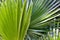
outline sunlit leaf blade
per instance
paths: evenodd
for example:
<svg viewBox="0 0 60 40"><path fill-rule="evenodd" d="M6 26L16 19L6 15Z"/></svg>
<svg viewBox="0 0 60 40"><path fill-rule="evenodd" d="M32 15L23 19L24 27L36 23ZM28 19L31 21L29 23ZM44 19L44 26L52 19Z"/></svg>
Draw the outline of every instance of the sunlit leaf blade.
<svg viewBox="0 0 60 40"><path fill-rule="evenodd" d="M32 9L33 3L31 1L29 6L28 4L28 9L26 11L27 1L28 0L24 0L24 2L21 1L23 0L5 0L4 2L4 0L1 2L0 11L0 34L2 38L2 40L24 40L24 38L26 34L29 27L31 16Z"/></svg>
<svg viewBox="0 0 60 40"><path fill-rule="evenodd" d="M20 39L23 40L23 38L24 38L29 27L31 16L31 14L32 10L31 12L33 4L32 1L27 11L26 12L26 8L24 8L23 13L22 21L20 29ZM24 3L26 7L26 2L24 0L25 3Z"/></svg>
<svg viewBox="0 0 60 40"><path fill-rule="evenodd" d="M13 0L8 0L10 1L7 0L5 1L3 1L1 7L0 12L1 10L0 16L0 20L1 22L0 27L1 27L4 34L3 33L4 36L1 36L6 40L13 40L17 40L17 24L16 26L17 22L16 18L17 20L17 15L15 14L17 14L16 10L17 8L15 3L17 3ZM6 36L6 39L5 39L4 35L5 36ZM13 38L12 39L12 37L13 37Z"/></svg>

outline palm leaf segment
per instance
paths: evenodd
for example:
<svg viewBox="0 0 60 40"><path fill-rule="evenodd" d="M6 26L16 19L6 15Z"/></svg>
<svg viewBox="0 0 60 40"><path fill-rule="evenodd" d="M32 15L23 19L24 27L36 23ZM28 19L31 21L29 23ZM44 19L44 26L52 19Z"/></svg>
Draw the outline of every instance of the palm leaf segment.
<svg viewBox="0 0 60 40"><path fill-rule="evenodd" d="M31 20L30 26L28 30L27 37L27 39L32 40L44 40L42 39L50 40L45 38L48 37L47 35L51 27L54 27L55 29L55 24L59 25L57 24L59 20L59 23L60 21L59 17L60 19L59 15L60 17L60 0L33 0L33 8ZM59 19L55 21L54 19L56 19L57 18ZM56 27L57 27L57 26L56 25ZM59 26L58 25L58 27L59 27ZM52 40L52 39L51 38L51 40ZM53 40L54 40L54 39L53 38Z"/></svg>
<svg viewBox="0 0 60 40"><path fill-rule="evenodd" d="M27 31L27 36L27 40L29 39L30 40L39 40L37 39L38 37L39 39L40 40L41 38L38 36L44 36L45 33L46 35L49 29L50 25L49 25L51 21L48 21L55 18L59 16L60 16L60 7L59 9L60 4L60 0L32 0L33 2L33 10L32 7L32 2L28 4L28 6L26 10L27 0L24 0L22 4L22 0L4 0L6 1L3 0L2 4L1 2L0 4L1 8L0 6L0 34L3 40L24 40L24 38L26 33ZM32 17L31 14L31 10L32 12ZM27 30L27 29L28 29L28 33ZM31 18L31 22L30 20ZM30 27L29 25L30 23ZM44 31L43 29L44 27ZM30 4L30 5L29 6L29 4ZM28 28L29 27L29 30ZM48 28L48 29L47 30L47 28Z"/></svg>
<svg viewBox="0 0 60 40"><path fill-rule="evenodd" d="M0 6L0 35L2 40L24 40L24 38L30 23L31 14L32 8L32 0L30 3L28 7L26 9L27 1L28 0L24 0L22 4L22 0L1 0L0 3L1 1Z"/></svg>

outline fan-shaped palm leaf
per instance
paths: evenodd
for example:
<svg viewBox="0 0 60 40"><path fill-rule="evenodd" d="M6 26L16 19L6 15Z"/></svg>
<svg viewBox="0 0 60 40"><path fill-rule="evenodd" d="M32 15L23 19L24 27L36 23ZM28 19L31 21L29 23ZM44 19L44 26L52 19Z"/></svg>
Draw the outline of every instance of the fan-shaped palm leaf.
<svg viewBox="0 0 60 40"><path fill-rule="evenodd" d="M22 1L23 0L2 0L0 8L0 35L2 36L2 40L24 40L25 35L29 26L31 17L32 5L32 0L30 3L30 5L29 5L27 10L26 11L27 0L24 0L23 4Z"/></svg>
<svg viewBox="0 0 60 40"><path fill-rule="evenodd" d="M37 38L37 36L34 37L38 39L33 39L33 38L31 38L31 36L33 37L34 35L40 35L41 36L40 33L42 33L44 35L44 33L46 33L46 36L49 30L50 30L50 25L52 21L52 24L54 25L54 20L51 20L57 17L60 16L60 7L59 6L60 6L60 0L33 0L33 11L32 11L31 23L27 34L30 35L30 37L29 37L30 40L42 40L42 39L39 39L40 37ZM42 32L40 30L44 30ZM32 36L32 34L35 34ZM41 32L39 33L39 31ZM45 30L46 32L44 32ZM45 37L44 39L46 39ZM46 30L46 29L48 29ZM34 31L32 32L32 31ZM31 29L31 30L30 30ZM38 30L38 31L37 30ZM36 31L36 32L35 31ZM42 32L43 32L43 33Z"/></svg>
<svg viewBox="0 0 60 40"><path fill-rule="evenodd" d="M2 40L42 40L46 39L47 40L46 38L48 37L48 38L51 36L48 36L48 33L50 29L50 26L54 26L55 28L55 20L52 20L55 18L59 16L60 16L60 0L3 0L0 4L0 35ZM52 25L49 24L53 23L52 24ZM33 5L33 9L32 7ZM31 22L30 20L31 18ZM26 34L26 38L25 36Z"/></svg>

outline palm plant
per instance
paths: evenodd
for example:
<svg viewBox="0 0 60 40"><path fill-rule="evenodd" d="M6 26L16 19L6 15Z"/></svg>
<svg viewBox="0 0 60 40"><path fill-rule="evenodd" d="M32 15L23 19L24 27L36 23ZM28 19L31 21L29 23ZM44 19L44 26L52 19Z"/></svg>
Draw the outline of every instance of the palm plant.
<svg viewBox="0 0 60 40"><path fill-rule="evenodd" d="M40 39L40 36L44 38L43 40L44 40L46 36L45 35L47 35L47 33L49 32L49 28L53 26L54 27L55 24L55 20L52 20L58 17L58 16L60 16L60 7L59 6L60 6L60 0L33 0L33 10L32 10L31 22L28 30L28 33L27 33L30 37L29 37L30 40L42 40L42 39ZM60 20L60 17L59 17L59 20ZM34 35L37 35L37 36L34 36ZM53 39L53 38L50 38ZM51 26L51 25L53 25ZM59 21L60 22L60 21ZM50 24L51 24L51 25ZM44 36L43 35L44 35ZM45 36L45 37L44 36ZM46 40L47 40L47 39ZM49 40L49 39L48 40Z"/></svg>
<svg viewBox="0 0 60 40"><path fill-rule="evenodd" d="M51 25L49 24L53 23L53 27L55 22L53 19L60 16L60 0L2 0L2 2L0 4L0 39L5 40L50 40L46 38L49 38L48 33L50 30Z"/></svg>
<svg viewBox="0 0 60 40"><path fill-rule="evenodd" d="M32 5L32 0L31 2L27 9L26 8L27 3L26 5L27 1L28 0L24 0L23 4L22 1L23 0L2 0L2 2L0 8L0 35L1 35L3 40L24 40L24 37L29 26L31 17Z"/></svg>

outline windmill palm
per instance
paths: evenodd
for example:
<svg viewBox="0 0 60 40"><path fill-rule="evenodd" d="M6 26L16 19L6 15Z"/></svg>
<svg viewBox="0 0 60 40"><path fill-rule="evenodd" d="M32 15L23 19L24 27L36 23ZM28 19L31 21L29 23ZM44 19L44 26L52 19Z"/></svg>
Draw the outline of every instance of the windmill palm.
<svg viewBox="0 0 60 40"><path fill-rule="evenodd" d="M42 40L43 37L43 40L47 37L46 36L48 37L48 34L47 36L50 27L50 23L55 21L51 19L53 19L59 16L60 16L60 7L59 9L60 4L60 0L27 0L29 1L25 0L23 1L21 0L4 0L1 2L0 11L0 31L1 39L4 40Z"/></svg>

